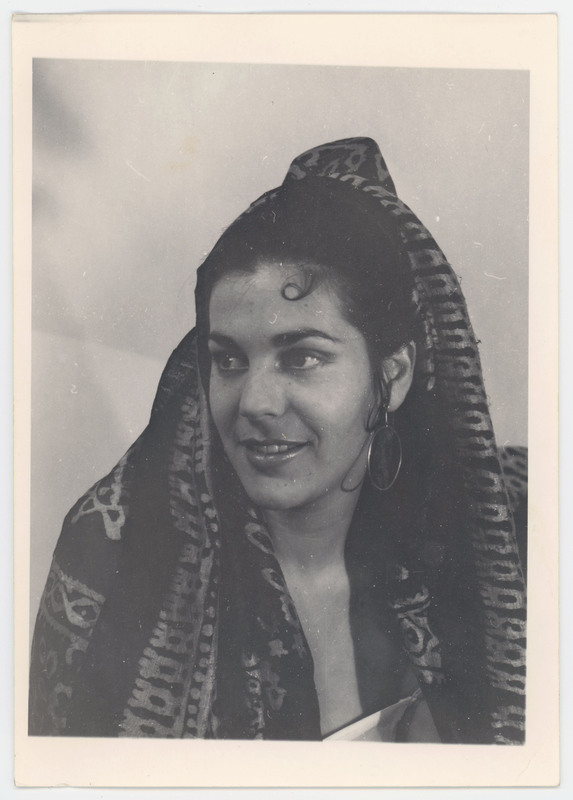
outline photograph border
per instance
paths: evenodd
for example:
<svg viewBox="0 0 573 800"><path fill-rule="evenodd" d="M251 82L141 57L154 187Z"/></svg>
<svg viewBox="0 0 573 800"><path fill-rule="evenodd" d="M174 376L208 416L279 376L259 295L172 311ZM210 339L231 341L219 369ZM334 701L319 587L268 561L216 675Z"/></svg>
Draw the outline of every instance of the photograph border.
<svg viewBox="0 0 573 800"><path fill-rule="evenodd" d="M558 781L558 699L557 592L547 594L544 587L556 584L557 570L557 81L556 19L552 16L508 15L395 15L344 15L344 26L340 15L305 15L305 37L293 37L297 20L291 15L160 16L84 15L74 18L17 17L14 24L14 226L16 352L15 397L16 504L16 723L17 781L22 785L165 786L165 773L175 775L172 786L485 786L550 785ZM29 503L30 401L29 364L31 321L30 313L31 61L32 57L63 57L212 61L274 63L343 63L376 66L462 66L466 68L529 69L531 77L530 234L530 376L545 370L544 391L530 381L530 536L528 692L528 741L523 747L499 748L472 746L453 762L452 746L410 745L403 757L387 745L362 745L358 754L354 743L297 744L193 742L197 768L192 778L182 765L185 743L166 741L40 739L26 736L27 653L29 600ZM398 777L414 758L418 774L406 785ZM381 28L388 43L382 65L375 44ZM328 48L317 47L317 24L323 37L325 24L329 27ZM358 50L336 46L350 39L361 42ZM225 775L213 768L225 755ZM160 57L161 45L168 46L169 58ZM454 53L439 44L455 42ZM189 30L195 34L190 59ZM126 769L137 758L137 772ZM292 776L292 762L297 764L297 777Z"/></svg>

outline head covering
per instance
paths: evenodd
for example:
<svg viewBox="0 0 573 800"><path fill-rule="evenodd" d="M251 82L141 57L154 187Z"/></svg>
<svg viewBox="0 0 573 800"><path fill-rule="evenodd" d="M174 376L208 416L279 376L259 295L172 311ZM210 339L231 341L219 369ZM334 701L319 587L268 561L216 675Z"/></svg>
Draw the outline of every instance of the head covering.
<svg viewBox="0 0 573 800"><path fill-rule="evenodd" d="M200 374L196 333L192 330L173 353L162 375L148 427L112 472L80 499L66 518L38 616L32 655L30 731L39 734L320 739L320 720L310 652L261 515L250 503L238 481L223 476ZM416 361L415 384L420 402L438 403L448 424L458 497L453 498L460 530L443 534L439 469L423 488L425 515L414 549L393 547L385 563L386 588L380 613L390 617L426 698L442 741L520 743L524 736L525 661L524 583L511 509L488 410L477 347L458 280L430 233L396 194L395 187L376 143L367 137L328 143L301 154L291 165L282 186L257 200L245 214L304 181L332 181L359 197L368 196L379 211L393 221L414 277L416 301L423 322L424 339ZM359 552L361 536L350 532ZM371 517L379 513L375 505L366 510Z"/></svg>

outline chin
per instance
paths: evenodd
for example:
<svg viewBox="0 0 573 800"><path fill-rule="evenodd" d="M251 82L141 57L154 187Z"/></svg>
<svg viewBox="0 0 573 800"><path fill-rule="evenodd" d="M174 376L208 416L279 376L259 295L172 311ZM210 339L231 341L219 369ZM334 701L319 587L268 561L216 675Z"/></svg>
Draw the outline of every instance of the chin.
<svg viewBox="0 0 573 800"><path fill-rule="evenodd" d="M308 486L304 491L290 483L276 486L268 485L260 485L259 482L247 481L242 481L244 488L252 503L260 508L268 510L283 511L294 510L308 505L313 502L313 498L308 491Z"/></svg>

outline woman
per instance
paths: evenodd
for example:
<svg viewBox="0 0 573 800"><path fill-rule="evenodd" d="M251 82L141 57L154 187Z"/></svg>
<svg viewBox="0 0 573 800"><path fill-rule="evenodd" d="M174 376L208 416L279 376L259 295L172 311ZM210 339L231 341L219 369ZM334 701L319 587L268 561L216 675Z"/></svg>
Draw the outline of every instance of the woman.
<svg viewBox="0 0 573 800"><path fill-rule="evenodd" d="M162 377L148 427L115 469L74 506L64 524L36 625L32 659L30 732L40 734L292 739L359 738L398 741L521 743L524 735L525 635L524 586L512 514L489 417L476 345L457 279L429 233L399 198L375 142L351 138L309 150L294 161L282 186L259 199L224 233L197 274L197 326L174 352ZM510 468L513 501L523 487L515 450Z"/></svg>

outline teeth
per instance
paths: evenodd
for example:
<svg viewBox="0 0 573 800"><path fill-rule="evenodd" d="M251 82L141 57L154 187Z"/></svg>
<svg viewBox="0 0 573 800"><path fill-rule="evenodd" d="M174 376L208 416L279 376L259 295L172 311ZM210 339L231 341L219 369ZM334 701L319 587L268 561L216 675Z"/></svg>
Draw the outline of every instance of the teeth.
<svg viewBox="0 0 573 800"><path fill-rule="evenodd" d="M253 447L259 452L266 455L274 454L283 453L292 448L292 446L280 444L262 445L257 444Z"/></svg>

